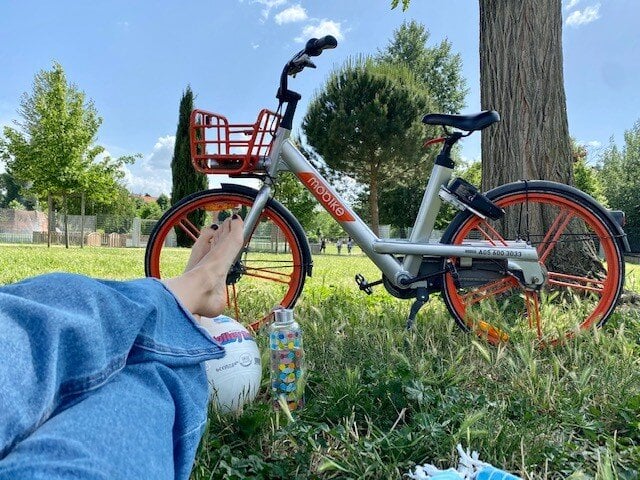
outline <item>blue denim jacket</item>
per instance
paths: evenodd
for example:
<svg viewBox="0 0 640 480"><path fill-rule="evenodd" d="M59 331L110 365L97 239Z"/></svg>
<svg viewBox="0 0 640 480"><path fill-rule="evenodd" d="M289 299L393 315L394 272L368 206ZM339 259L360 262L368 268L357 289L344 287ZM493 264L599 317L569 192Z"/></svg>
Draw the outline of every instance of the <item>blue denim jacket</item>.
<svg viewBox="0 0 640 480"><path fill-rule="evenodd" d="M188 478L206 421L208 390L203 361L224 356L223 347L214 341L162 283L152 278L123 282L97 280L70 274L49 274L0 288L0 479L39 478Z"/></svg>

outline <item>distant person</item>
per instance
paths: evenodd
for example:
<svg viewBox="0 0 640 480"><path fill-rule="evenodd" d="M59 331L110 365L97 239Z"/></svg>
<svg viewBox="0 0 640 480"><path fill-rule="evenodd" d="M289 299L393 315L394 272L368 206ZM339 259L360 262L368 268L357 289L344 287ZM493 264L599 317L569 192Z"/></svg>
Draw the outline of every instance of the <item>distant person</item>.
<svg viewBox="0 0 640 480"><path fill-rule="evenodd" d="M343 243L342 239L338 239L336 243L337 251L340 256L341 252L341 251Z"/></svg>
<svg viewBox="0 0 640 480"><path fill-rule="evenodd" d="M326 240L324 238L321 240L320 249L320 253L326 253Z"/></svg>
<svg viewBox="0 0 640 480"><path fill-rule="evenodd" d="M351 237L349 237L347 243L347 248L348 254L351 254L353 246L353 241Z"/></svg>

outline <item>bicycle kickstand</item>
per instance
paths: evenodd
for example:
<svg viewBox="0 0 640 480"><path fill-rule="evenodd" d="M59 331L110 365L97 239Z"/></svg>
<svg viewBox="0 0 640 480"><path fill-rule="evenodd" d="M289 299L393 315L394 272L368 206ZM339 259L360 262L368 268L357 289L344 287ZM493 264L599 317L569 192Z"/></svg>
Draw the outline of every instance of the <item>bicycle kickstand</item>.
<svg viewBox="0 0 640 480"><path fill-rule="evenodd" d="M407 331L413 328L418 311L427 303L429 299L429 295L428 291L426 287L418 287L416 290L416 299L412 304L406 326Z"/></svg>

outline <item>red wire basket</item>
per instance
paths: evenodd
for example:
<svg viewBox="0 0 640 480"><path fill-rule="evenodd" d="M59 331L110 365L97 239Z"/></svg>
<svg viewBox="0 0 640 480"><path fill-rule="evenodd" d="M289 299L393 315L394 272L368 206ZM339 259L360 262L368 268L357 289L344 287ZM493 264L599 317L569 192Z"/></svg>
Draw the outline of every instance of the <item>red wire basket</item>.
<svg viewBox="0 0 640 480"><path fill-rule="evenodd" d="M218 114L195 109L191 114L190 121L190 141L192 162L195 169L200 172L207 174L230 174L251 173L261 169L262 164L260 160L270 155L273 139L281 118L277 113L264 109L259 114L257 120L254 124L230 124L226 117Z"/></svg>

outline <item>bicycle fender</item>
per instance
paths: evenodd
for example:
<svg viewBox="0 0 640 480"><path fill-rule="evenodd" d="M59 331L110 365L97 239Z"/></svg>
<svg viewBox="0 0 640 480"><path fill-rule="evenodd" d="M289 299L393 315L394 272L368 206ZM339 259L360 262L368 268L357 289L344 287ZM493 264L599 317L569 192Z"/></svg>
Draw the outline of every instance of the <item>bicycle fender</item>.
<svg viewBox="0 0 640 480"><path fill-rule="evenodd" d="M556 182L541 180L531 180L529 181L520 181L508 183L492 189L485 193L488 198L493 201L498 199L504 195L526 190L535 191L541 190L561 192L574 197L579 202L587 204L588 206L603 218L611 230L614 234L616 240L624 254L631 251L627 236L622 227L616 222L608 211L599 202L589 195L582 191L574 187ZM460 225L471 213L462 210L453 220L442 236L441 243L449 243L453 235Z"/></svg>

